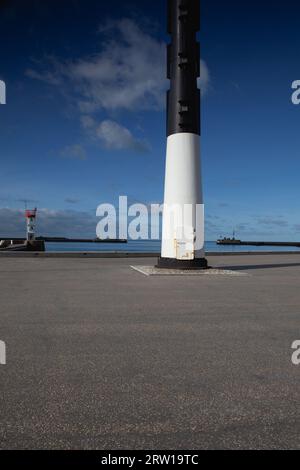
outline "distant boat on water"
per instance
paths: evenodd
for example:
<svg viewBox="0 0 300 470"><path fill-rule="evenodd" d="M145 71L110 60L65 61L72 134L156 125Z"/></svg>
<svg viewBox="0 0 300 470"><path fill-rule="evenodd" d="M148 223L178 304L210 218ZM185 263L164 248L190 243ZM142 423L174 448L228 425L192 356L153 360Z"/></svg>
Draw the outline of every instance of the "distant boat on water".
<svg viewBox="0 0 300 470"><path fill-rule="evenodd" d="M228 237L221 238L216 241L217 245L229 245L250 246L264 246L285 247L295 247L299 248L300 246L300 242L288 242L266 241L244 241L235 238L235 231L233 231L233 236L231 237L232 238Z"/></svg>
<svg viewBox="0 0 300 470"><path fill-rule="evenodd" d="M233 235L230 239L230 237L225 237L218 239L216 243L219 245L239 245L242 243L241 240L235 238L235 231L233 231Z"/></svg>

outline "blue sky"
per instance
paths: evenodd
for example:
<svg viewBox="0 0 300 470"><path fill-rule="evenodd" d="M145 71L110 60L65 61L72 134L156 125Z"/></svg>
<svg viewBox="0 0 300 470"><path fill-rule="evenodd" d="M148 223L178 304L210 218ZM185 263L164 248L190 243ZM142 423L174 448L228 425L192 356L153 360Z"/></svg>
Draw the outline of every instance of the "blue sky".
<svg viewBox="0 0 300 470"><path fill-rule="evenodd" d="M165 149L165 69L166 15L164 1L75 0L49 1L0 0L0 78L7 84L7 105L0 105L0 234L15 235L23 232L22 214L23 198L40 208L39 232L55 235L94 235L96 206L103 202L115 203L120 195L128 195L130 202L162 202ZM234 227L242 239L300 240L299 191L300 158L299 143L300 108L291 103L291 82L300 78L300 6L294 0L267 2L255 0L236 1L202 0L202 30L200 35L202 63L202 158L204 193L206 208L206 239L211 240L230 233Z"/></svg>

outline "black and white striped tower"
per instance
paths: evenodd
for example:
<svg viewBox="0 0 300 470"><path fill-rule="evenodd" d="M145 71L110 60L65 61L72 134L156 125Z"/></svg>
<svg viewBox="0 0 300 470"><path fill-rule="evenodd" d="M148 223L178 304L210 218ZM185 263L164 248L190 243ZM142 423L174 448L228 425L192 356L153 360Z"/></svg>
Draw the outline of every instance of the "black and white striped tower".
<svg viewBox="0 0 300 470"><path fill-rule="evenodd" d="M200 91L197 85L197 80L200 75L200 47L197 41L197 33L200 28L200 0L168 0L168 32L171 36L171 42L168 46L168 56L167 61L170 86L167 97L167 147L164 202L162 248L157 267L162 268L197 269L207 268L204 250L204 217L202 193L200 155Z"/></svg>

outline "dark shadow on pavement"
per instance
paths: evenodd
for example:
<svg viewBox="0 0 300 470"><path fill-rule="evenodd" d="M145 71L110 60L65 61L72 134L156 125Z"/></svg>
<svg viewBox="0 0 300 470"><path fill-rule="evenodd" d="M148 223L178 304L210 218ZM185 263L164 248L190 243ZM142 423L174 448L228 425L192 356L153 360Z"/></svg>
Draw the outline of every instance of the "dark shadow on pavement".
<svg viewBox="0 0 300 470"><path fill-rule="evenodd" d="M284 264L266 264L256 265L230 266L218 266L214 268L221 269L235 270L239 271L241 270L262 269L280 268L293 267L299 267L300 263L288 263Z"/></svg>

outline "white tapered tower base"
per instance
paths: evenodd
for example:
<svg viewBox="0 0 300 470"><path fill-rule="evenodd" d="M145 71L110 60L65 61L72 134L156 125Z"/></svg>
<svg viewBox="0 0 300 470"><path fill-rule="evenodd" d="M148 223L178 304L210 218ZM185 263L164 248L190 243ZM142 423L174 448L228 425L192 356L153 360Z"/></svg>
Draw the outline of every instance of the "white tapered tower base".
<svg viewBox="0 0 300 470"><path fill-rule="evenodd" d="M158 263L158 267L165 268L196 269L207 268L204 249L204 216L200 169L200 136L192 133L178 133L169 136L167 140L167 150L165 180L164 211L163 218L162 245L161 257Z"/></svg>

